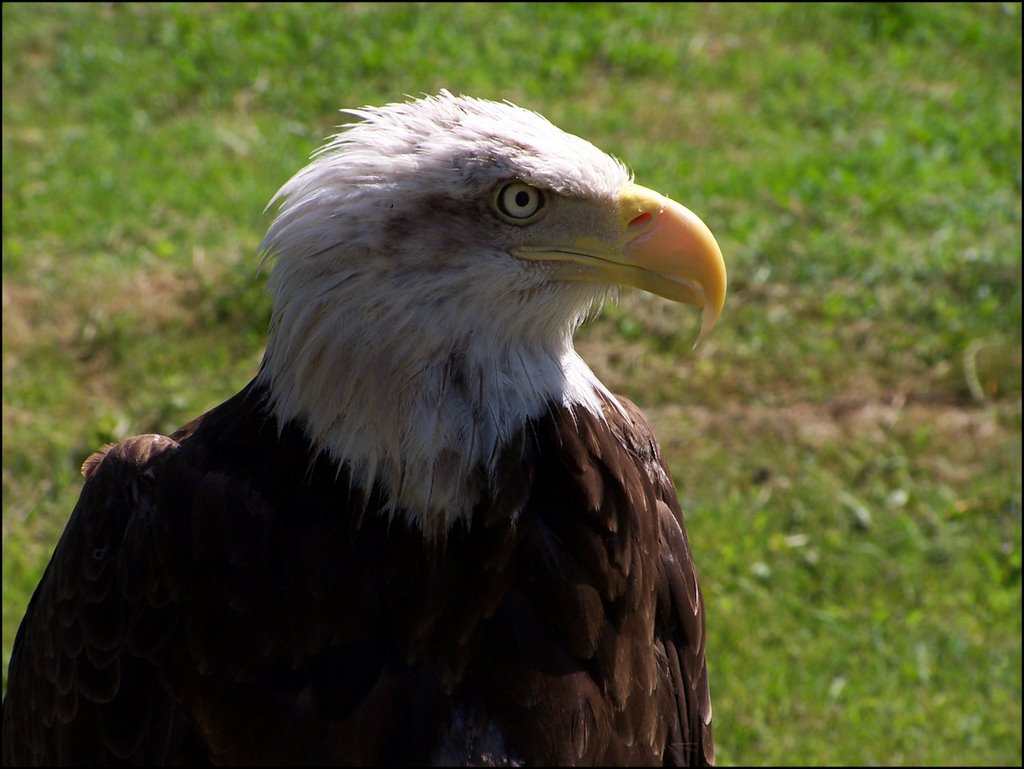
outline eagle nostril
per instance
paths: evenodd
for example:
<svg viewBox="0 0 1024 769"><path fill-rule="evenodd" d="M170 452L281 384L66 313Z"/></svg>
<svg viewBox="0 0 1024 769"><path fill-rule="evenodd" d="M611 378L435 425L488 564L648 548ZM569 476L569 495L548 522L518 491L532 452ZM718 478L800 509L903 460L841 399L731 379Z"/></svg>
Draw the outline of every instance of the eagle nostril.
<svg viewBox="0 0 1024 769"><path fill-rule="evenodd" d="M651 212L643 212L630 221L627 226L630 229L638 227L646 223L651 220L652 216Z"/></svg>

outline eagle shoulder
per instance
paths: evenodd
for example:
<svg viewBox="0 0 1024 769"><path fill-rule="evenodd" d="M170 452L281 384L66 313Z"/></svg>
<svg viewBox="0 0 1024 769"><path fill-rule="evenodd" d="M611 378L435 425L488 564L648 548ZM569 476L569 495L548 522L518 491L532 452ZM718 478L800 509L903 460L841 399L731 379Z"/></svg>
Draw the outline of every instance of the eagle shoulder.
<svg viewBox="0 0 1024 769"><path fill-rule="evenodd" d="M129 647L153 646L167 628L161 628L154 612L143 610L154 586L146 521L153 509L154 470L178 449L178 443L162 435L141 435L107 446L89 457L82 467L86 480L79 500L32 599L14 643L3 720L3 754L4 764L106 763L110 758L129 758L145 748L144 743L167 738L171 722L167 716L171 703L159 701L154 670L142 654L124 654Z"/></svg>

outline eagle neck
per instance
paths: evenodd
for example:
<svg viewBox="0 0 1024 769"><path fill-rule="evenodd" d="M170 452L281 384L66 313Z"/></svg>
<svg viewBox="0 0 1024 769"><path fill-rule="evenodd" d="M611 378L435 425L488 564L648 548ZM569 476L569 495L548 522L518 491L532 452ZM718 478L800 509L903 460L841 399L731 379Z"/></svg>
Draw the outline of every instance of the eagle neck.
<svg viewBox="0 0 1024 769"><path fill-rule="evenodd" d="M330 317L330 307L324 307L305 333L284 335L279 330L302 328L295 308L279 308L260 378L271 394L271 405L281 425L298 420L317 449L326 451L340 467L347 465L354 483L366 491L378 486L387 503L384 515L404 518L431 537L438 537L458 522L469 522L477 505L488 500L500 489L499 461L530 421L540 418L552 407L582 408L602 417L605 402L616 402L573 348L571 327L557 334L501 330L501 324L483 324L461 335L435 329L432 334L415 317L379 317L382 327L375 330ZM360 313L357 317L371 318L373 313Z"/></svg>

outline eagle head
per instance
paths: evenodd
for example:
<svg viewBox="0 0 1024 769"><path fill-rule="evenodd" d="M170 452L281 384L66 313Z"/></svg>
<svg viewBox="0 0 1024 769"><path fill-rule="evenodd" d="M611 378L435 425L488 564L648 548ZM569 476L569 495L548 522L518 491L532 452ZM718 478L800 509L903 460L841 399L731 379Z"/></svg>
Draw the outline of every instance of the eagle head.
<svg viewBox="0 0 1024 769"><path fill-rule="evenodd" d="M470 516L474 506L490 490L489 477L502 446L552 402L596 412L617 403L573 350L572 333L616 285L632 286L703 308L701 338L712 328L725 303L726 275L720 249L705 224L684 206L634 183L625 165L584 140L559 129L537 113L512 105L442 93L431 98L348 111L358 119L331 139L270 201L281 205L261 247L275 261L269 282L274 301L271 335L260 376L280 424L299 419L313 444L350 468L354 482L367 489L378 483L391 511L433 535Z"/></svg>

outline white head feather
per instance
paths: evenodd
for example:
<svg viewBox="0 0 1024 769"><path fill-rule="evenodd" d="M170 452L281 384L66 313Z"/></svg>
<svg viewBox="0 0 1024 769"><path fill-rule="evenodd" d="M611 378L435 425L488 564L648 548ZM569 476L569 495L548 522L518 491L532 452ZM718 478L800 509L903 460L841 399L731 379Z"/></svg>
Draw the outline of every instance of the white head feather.
<svg viewBox="0 0 1024 769"><path fill-rule="evenodd" d="M493 210L497 188L517 179L565 198L613 200L630 176L623 165L584 140L561 131L540 115L514 106L442 93L435 97L350 112L363 121L344 127L272 199L282 205L261 247L276 260L269 283L274 299L272 331L260 379L270 390L272 407L281 423L300 419L313 443L350 467L354 481L367 490L378 482L390 503L389 513L406 515L429 535L439 534L459 520L468 520L476 503L486 494L500 450L530 419L542 415L551 403L585 408L600 415L607 392L572 347L572 334L608 290L591 283L552 281L541 263L518 260L510 252L525 230L504 220Z"/></svg>

